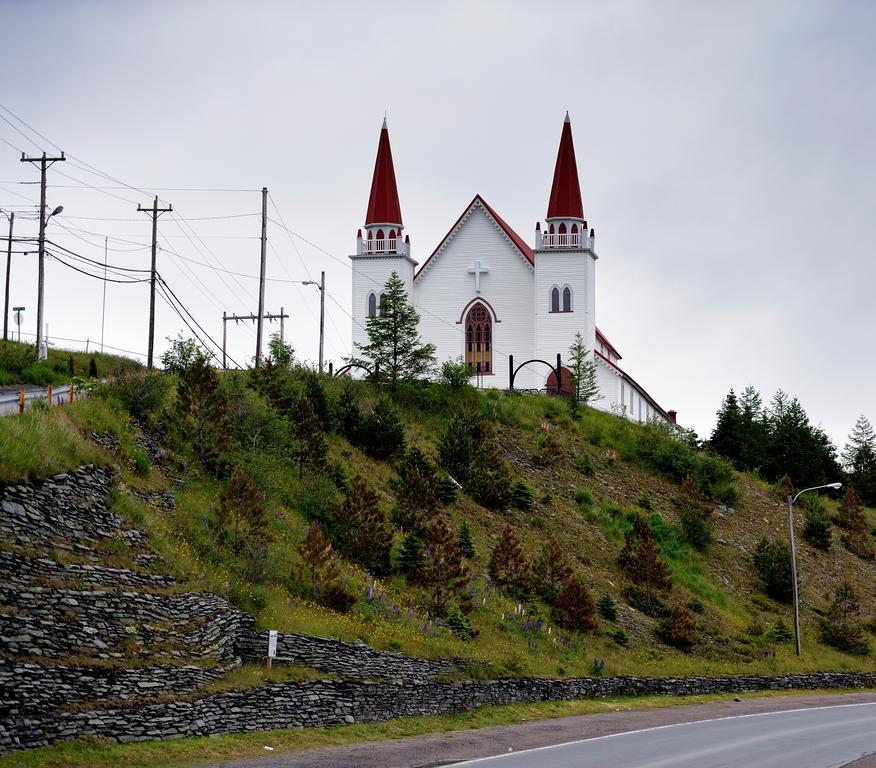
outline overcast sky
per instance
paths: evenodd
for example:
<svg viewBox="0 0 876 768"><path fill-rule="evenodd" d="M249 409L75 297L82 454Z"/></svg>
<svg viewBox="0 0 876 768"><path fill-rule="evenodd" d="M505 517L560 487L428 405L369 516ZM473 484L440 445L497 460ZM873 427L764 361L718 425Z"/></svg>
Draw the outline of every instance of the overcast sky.
<svg viewBox="0 0 876 768"><path fill-rule="evenodd" d="M312 246L269 221L268 276L278 281L328 277L326 356L336 362L350 350L350 274L348 258L365 215L379 128L386 109L405 225L422 263L476 192L481 194L528 241L545 212L564 112L571 113L586 218L598 229L597 323L623 355L625 368L666 408L706 437L727 388L754 384L768 398L779 386L796 396L840 445L861 411L875 420L876 264L873 251L876 114L876 3L862 2L432 2L55 2L3 1L2 103L49 140L1 123L0 158L0 207L25 206L38 198L36 167L19 162L19 151L64 150L73 158L50 169L49 204L66 208L48 227L51 239L98 262L109 234L109 264L146 269L151 222L135 208L157 192L175 211L160 218L159 270L193 316L221 342L221 313L256 311L257 280L218 272L195 261L252 276L258 273L260 187L270 189L269 212ZM51 260L47 267L46 315L51 337L100 339L102 284ZM142 353L147 347L148 286L109 284L104 343ZM316 359L318 292L311 287L273 281L267 288L266 309L293 314L285 329L299 355ZM14 255L11 303L27 306L24 331L35 332L36 257ZM229 354L242 363L253 356L255 331L243 325L229 328ZM156 335L159 352L182 323L160 302ZM90 188L120 186L84 169L84 162L138 190ZM22 220L15 234L33 237L37 222Z"/></svg>

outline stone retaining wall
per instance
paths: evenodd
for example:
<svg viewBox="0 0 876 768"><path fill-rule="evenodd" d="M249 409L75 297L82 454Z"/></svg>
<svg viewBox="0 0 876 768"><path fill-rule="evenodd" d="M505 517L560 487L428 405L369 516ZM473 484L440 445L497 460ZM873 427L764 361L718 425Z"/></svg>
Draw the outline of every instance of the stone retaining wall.
<svg viewBox="0 0 876 768"><path fill-rule="evenodd" d="M17 553L0 551L0 583L8 585L27 586L36 585L50 581L62 583L71 582L109 588L148 589L166 589L174 586L177 582L170 576L103 566L89 563L59 563L47 557L32 557Z"/></svg>
<svg viewBox="0 0 876 768"><path fill-rule="evenodd" d="M0 660L0 718L39 714L67 708L75 704L99 702L139 701L153 696L187 695L218 679L239 666L239 660L219 666L207 667L188 665L160 665L148 667L128 668L93 666L44 666L26 662Z"/></svg>
<svg viewBox="0 0 876 768"><path fill-rule="evenodd" d="M103 710L84 713L60 713L37 719L9 718L0 721L0 752L39 746L84 735L97 735L121 742L153 740L281 728L327 726L347 723L380 721L403 716L433 715L491 705L553 700L585 699L608 696L689 695L787 689L876 688L876 673L818 673L805 675L728 677L722 678L645 678L619 677L560 680L515 679L480 681L402 683L382 682L310 681L264 686L246 691L214 694L194 701L153 704L135 708Z"/></svg>
<svg viewBox="0 0 876 768"><path fill-rule="evenodd" d="M394 679L413 680L430 679L439 675L464 671L466 667L465 660L433 660L413 657L399 653L379 651L363 644L291 633L279 633L277 641L277 662L299 664L345 677L365 679ZM268 631L256 633L242 633L237 640L237 653L246 660L262 661L267 655Z"/></svg>

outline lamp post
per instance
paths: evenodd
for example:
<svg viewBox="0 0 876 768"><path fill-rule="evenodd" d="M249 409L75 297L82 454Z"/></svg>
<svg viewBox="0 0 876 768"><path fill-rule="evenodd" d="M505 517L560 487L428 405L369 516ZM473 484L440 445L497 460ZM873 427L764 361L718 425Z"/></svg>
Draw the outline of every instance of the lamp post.
<svg viewBox="0 0 876 768"><path fill-rule="evenodd" d="M301 285L314 285L320 292L320 326L319 349L319 372L323 374L324 350L324 321L325 287L325 272L322 270L320 282L310 280L306 281L302 281Z"/></svg>
<svg viewBox="0 0 876 768"><path fill-rule="evenodd" d="M9 296L10 286L11 260L13 236L14 216L14 211L10 212L2 211L7 217L9 224L9 229L6 268L5 287L4 314L3 329L3 340L6 341L8 337Z"/></svg>
<svg viewBox="0 0 876 768"><path fill-rule="evenodd" d="M787 496L789 520L789 530L791 554L791 570L794 623L796 650L797 657L801 656L801 642L799 616L799 607L798 588L796 568L796 555L793 518L793 506L801 495L808 492L824 489L838 489L842 487L842 483L837 482L803 489L796 494Z"/></svg>
<svg viewBox="0 0 876 768"><path fill-rule="evenodd" d="M50 219L63 211L63 206L59 205L47 217L41 218L45 208L45 185L43 181L43 195L38 243L39 250L38 277L37 329L37 356L39 360L47 359L47 345L43 336L44 281L45 243L45 231Z"/></svg>

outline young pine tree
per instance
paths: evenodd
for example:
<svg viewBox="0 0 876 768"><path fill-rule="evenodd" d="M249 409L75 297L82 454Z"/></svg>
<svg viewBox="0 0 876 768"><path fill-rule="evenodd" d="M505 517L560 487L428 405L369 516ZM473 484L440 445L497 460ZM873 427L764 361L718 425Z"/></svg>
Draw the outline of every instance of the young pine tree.
<svg viewBox="0 0 876 768"><path fill-rule="evenodd" d="M861 415L857 420L855 425L842 454L842 458L849 474L850 483L857 491L864 503L870 506L876 506L876 434L870 422L865 416Z"/></svg>
<svg viewBox="0 0 876 768"><path fill-rule="evenodd" d="M350 560L358 563L373 573L379 575L387 573L389 566L392 537L383 512L380 507L377 493L373 491L362 476L358 475L351 480L352 490L346 496L337 515L339 547Z"/></svg>
<svg viewBox="0 0 876 768"><path fill-rule="evenodd" d="M475 556L475 550L470 527L467 520L463 520L459 528L458 543L460 550L465 558L472 560Z"/></svg>
<svg viewBox="0 0 876 768"><path fill-rule="evenodd" d="M661 556L649 524L645 518L637 514L634 519L632 528L625 533L625 542L619 557L620 565L631 580L644 589L646 607L650 610L657 592L671 589L672 581L667 567Z"/></svg>
<svg viewBox="0 0 876 768"><path fill-rule="evenodd" d="M399 555L399 570L410 579L415 579L419 575L422 564L423 556L424 544L421 538L415 532L408 532L404 538Z"/></svg>
<svg viewBox="0 0 876 768"><path fill-rule="evenodd" d="M439 484L439 475L435 465L418 446L411 446L396 466L396 477L393 484L399 506L402 512L401 521L406 529L414 528L438 506Z"/></svg>
<svg viewBox="0 0 876 768"><path fill-rule="evenodd" d="M573 417L577 418L580 407L600 398L597 378L597 371L593 353L588 350L579 330L569 350L569 369L571 376L572 392L569 403Z"/></svg>
<svg viewBox="0 0 876 768"><path fill-rule="evenodd" d="M452 597L461 595L468 582L470 574L463 561L462 555L453 532L444 515L436 515L427 523L424 533L424 542L423 559L418 579L430 591L433 611L438 615L446 617Z"/></svg>
<svg viewBox="0 0 876 768"><path fill-rule="evenodd" d="M852 553L865 560L874 560L874 550L867 520L859 497L854 488L849 488L844 495L839 509L838 524L845 529L842 539L844 546Z"/></svg>
<svg viewBox="0 0 876 768"><path fill-rule="evenodd" d="M468 481L469 471L484 432L483 418L478 414L468 411L458 411L451 416L446 429L440 440L438 454L440 466L461 485L465 485Z"/></svg>
<svg viewBox="0 0 876 768"><path fill-rule="evenodd" d="M561 592L568 584L572 571L565 552L553 536L549 536L545 541L541 552L534 565L534 574L536 587L539 594L548 604L556 604Z"/></svg>
<svg viewBox="0 0 876 768"><path fill-rule="evenodd" d="M337 578L339 571L335 554L330 541L325 536L319 523L315 521L309 525L302 543L298 546L298 552L315 595L324 590L326 586Z"/></svg>
<svg viewBox="0 0 876 768"><path fill-rule="evenodd" d="M183 429L192 435L195 450L200 461L206 468L218 473L223 467L223 455L226 450L228 429L227 421L228 403L216 370L210 365L204 355L198 354L190 365L180 375L180 380L177 392L177 406Z"/></svg>
<svg viewBox="0 0 876 768"><path fill-rule="evenodd" d="M508 593L516 597L525 599L532 593L532 567L513 526L509 523L503 531L492 552L488 565L488 572L492 580L497 584L505 588Z"/></svg>
<svg viewBox="0 0 876 768"><path fill-rule="evenodd" d="M384 285L380 301L380 312L366 320L367 344L356 344L356 352L360 357L349 360L373 369L378 367L382 376L387 379L391 388L395 388L400 381L411 381L423 378L433 371L435 364L435 345L422 343L418 328L420 318L409 299L403 282L396 271L392 273Z"/></svg>
<svg viewBox="0 0 876 768"><path fill-rule="evenodd" d="M869 651L869 646L859 619L861 612L861 607L859 599L852 586L844 580L836 589L832 602L820 627L822 642L843 651L857 655L866 655Z"/></svg>
<svg viewBox="0 0 876 768"><path fill-rule="evenodd" d="M582 631L589 631L595 629L597 625L595 618L595 604L585 585L570 571L566 576L558 593L555 603L554 613L558 624L569 630Z"/></svg>
<svg viewBox="0 0 876 768"><path fill-rule="evenodd" d="M295 452L299 468L299 477L303 476L305 468L315 472L321 472L326 466L327 447L325 437L309 397L303 392L298 401L296 416L292 427L295 439Z"/></svg>
<svg viewBox="0 0 876 768"><path fill-rule="evenodd" d="M220 493L219 502L218 523L223 536L237 549L245 542L264 542L267 537L267 527L268 523L267 510L263 496L245 470L237 465Z"/></svg>
<svg viewBox="0 0 876 768"><path fill-rule="evenodd" d="M470 496L487 508L499 510L505 509L509 506L512 496L512 478L510 470L496 441L491 435L487 434L482 440L467 473L467 482L463 484Z"/></svg>
<svg viewBox="0 0 876 768"><path fill-rule="evenodd" d="M404 426L397 411L388 398L381 398L376 404L373 410L361 416L358 431L359 444L368 455L379 459L388 459L402 454L405 449L405 441Z"/></svg>

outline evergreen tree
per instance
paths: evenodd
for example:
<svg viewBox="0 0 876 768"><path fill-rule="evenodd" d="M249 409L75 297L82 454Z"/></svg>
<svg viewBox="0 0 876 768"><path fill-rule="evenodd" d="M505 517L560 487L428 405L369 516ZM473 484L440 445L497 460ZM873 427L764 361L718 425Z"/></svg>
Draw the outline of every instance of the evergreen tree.
<svg viewBox="0 0 876 768"><path fill-rule="evenodd" d="M422 564L424 544L421 538L415 532L409 532L404 538L399 556L399 567L402 573L411 578L417 577L420 571Z"/></svg>
<svg viewBox="0 0 876 768"><path fill-rule="evenodd" d="M488 566L488 572L492 580L497 584L506 588L509 594L522 598L528 597L532 590L532 566L516 534L514 527L509 523L503 531L491 554Z"/></svg>
<svg viewBox="0 0 876 768"><path fill-rule="evenodd" d="M566 629L578 631L589 631L595 629L597 625L594 614L596 606L588 590L575 574L569 571L562 582L555 605L554 612L558 624Z"/></svg>
<svg viewBox="0 0 876 768"><path fill-rule="evenodd" d="M820 626L822 642L843 651L857 655L865 655L869 653L869 646L860 622L861 606L858 598L852 586L844 580L836 589L832 602Z"/></svg>
<svg viewBox="0 0 876 768"><path fill-rule="evenodd" d="M658 630L658 634L665 643L687 652L696 641L696 621L692 612L686 607L677 605L673 607L671 614L660 623Z"/></svg>
<svg viewBox="0 0 876 768"><path fill-rule="evenodd" d="M307 370L302 377L305 392L310 402L316 416L320 429L325 432L329 431L331 419L330 407L324 386L318 372Z"/></svg>
<svg viewBox="0 0 876 768"><path fill-rule="evenodd" d="M874 560L874 550L867 519L861 504L860 499L854 488L849 488L844 495L840 507L837 521L840 526L847 529L842 538L844 546L852 553L865 560Z"/></svg>
<svg viewBox="0 0 876 768"><path fill-rule="evenodd" d="M282 370L287 370L291 368L294 358L294 350L290 344L284 342L279 333L272 333L268 341L269 355L269 359L273 365Z"/></svg>
<svg viewBox="0 0 876 768"><path fill-rule="evenodd" d="M352 479L352 490L345 498L338 513L338 546L350 560L358 563L373 573L379 575L388 572L392 537L384 515L380 508L378 495L369 486L366 480L359 474Z"/></svg>
<svg viewBox="0 0 876 768"><path fill-rule="evenodd" d="M314 594L318 593L337 578L339 571L331 543L325 536L319 523L314 521L309 526L301 543L298 548L299 555L306 570Z"/></svg>
<svg viewBox="0 0 876 768"><path fill-rule="evenodd" d="M619 556L619 563L629 578L644 589L645 606L648 612L652 609L656 591L671 590L672 581L667 567L661 556L650 526L645 518L638 514L634 518L632 528L626 532L624 546Z"/></svg>
<svg viewBox="0 0 876 768"><path fill-rule="evenodd" d="M223 536L238 550L245 541L256 542L264 542L267 538L267 510L263 496L245 470L237 465L220 493L217 521Z"/></svg>
<svg viewBox="0 0 876 768"><path fill-rule="evenodd" d="M572 415L577 418L579 407L600 398L597 379L596 364L593 353L588 350L579 330L569 350L569 369L571 376L572 393L569 402Z"/></svg>
<svg viewBox="0 0 876 768"><path fill-rule="evenodd" d="M572 573L570 565L563 549L553 536L548 536L544 542L542 550L535 562L534 573L536 586L540 596L549 604L554 604Z"/></svg>
<svg viewBox="0 0 876 768"><path fill-rule="evenodd" d="M363 415L360 419L358 433L359 444L367 454L373 457L383 459L391 458L404 452L405 448L404 426L396 410L387 398L380 398L372 411Z"/></svg>
<svg viewBox="0 0 876 768"><path fill-rule="evenodd" d="M512 479L510 469L505 461L501 450L492 436L488 435L481 442L467 473L467 481L464 485L468 494L485 507L498 510L506 509L510 504L512 496Z"/></svg>
<svg viewBox="0 0 876 768"><path fill-rule="evenodd" d="M601 596L597 602L597 610L600 616L610 621L615 621L618 617L618 607L617 602L610 594L606 593Z"/></svg>
<svg viewBox="0 0 876 768"><path fill-rule="evenodd" d="M753 386L749 385L744 389L739 398L742 433L742 443L738 468L744 471L753 471L759 469L765 461L765 455L768 439L768 425L764 412L762 399L760 394Z"/></svg>
<svg viewBox="0 0 876 768"><path fill-rule="evenodd" d="M740 466L744 442L744 431L743 420L738 401L732 387L717 414L717 422L709 442L710 447L718 454L729 459L738 467Z"/></svg>
<svg viewBox="0 0 876 768"><path fill-rule="evenodd" d="M88 378L98 378L98 373L97 364L95 358L91 357L89 361Z"/></svg>
<svg viewBox="0 0 876 768"><path fill-rule="evenodd" d="M440 466L459 483L464 486L468 482L469 471L484 432L484 421L480 415L469 411L457 411L451 415L446 428L440 440L438 453Z"/></svg>
<svg viewBox="0 0 876 768"><path fill-rule="evenodd" d="M804 525L802 533L803 539L818 550L829 551L832 539L832 530L831 519L819 496L803 496L804 503Z"/></svg>
<svg viewBox="0 0 876 768"><path fill-rule="evenodd" d="M196 453L199 459L206 468L218 473L222 468L223 463L222 456L226 448L228 431L227 417L228 403L217 372L209 364L205 355L198 354L190 365L180 374L180 381L177 391L177 408L183 422L182 426L184 430L192 435Z"/></svg>
<svg viewBox="0 0 876 768"><path fill-rule="evenodd" d="M757 544L752 555L753 564L767 595L776 600L783 602L790 603L792 594L791 562L790 547L784 541L770 540L764 537Z"/></svg>
<svg viewBox="0 0 876 768"><path fill-rule="evenodd" d="M427 523L424 533L424 541L423 560L418 579L430 592L434 613L446 617L451 597L461 594L468 582L470 574L463 561L461 552L451 528L443 515L436 515Z"/></svg>
<svg viewBox="0 0 876 768"><path fill-rule="evenodd" d="M876 435L870 421L862 414L857 420L842 454L842 458L848 472L850 484L856 489L863 502L869 506L876 506Z"/></svg>
<svg viewBox="0 0 876 768"><path fill-rule="evenodd" d="M473 542L471 531L467 520L463 520L459 529L458 544L463 556L470 560L474 558L476 554Z"/></svg>
<svg viewBox="0 0 876 768"><path fill-rule="evenodd" d="M404 528L414 528L438 506L439 478L437 468L418 446L411 446L396 466L396 477L393 484L396 492L397 501L402 512L401 520Z"/></svg>
<svg viewBox="0 0 876 768"><path fill-rule="evenodd" d="M435 345L422 343L418 328L420 318L409 299L403 281L394 270L384 285L380 301L380 312L366 320L367 344L356 344L356 351L362 358L351 358L350 362L362 364L372 369L379 368L382 377L387 378L392 389L401 381L412 381L425 377L435 369Z"/></svg>
<svg viewBox="0 0 876 768"><path fill-rule="evenodd" d="M314 472L320 472L326 468L327 447L325 437L309 397L303 392L299 397L296 416L293 426L293 430L296 443L295 451L299 468L299 477L303 476L305 467Z"/></svg>

